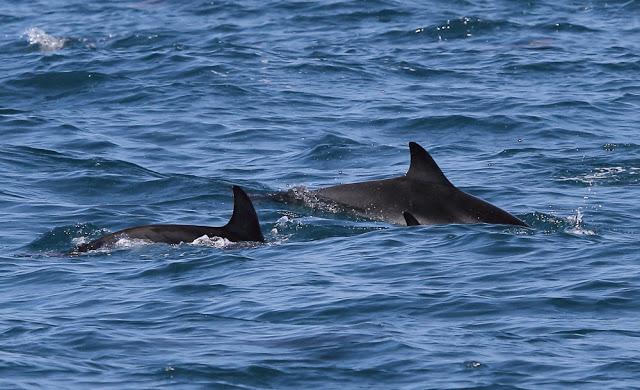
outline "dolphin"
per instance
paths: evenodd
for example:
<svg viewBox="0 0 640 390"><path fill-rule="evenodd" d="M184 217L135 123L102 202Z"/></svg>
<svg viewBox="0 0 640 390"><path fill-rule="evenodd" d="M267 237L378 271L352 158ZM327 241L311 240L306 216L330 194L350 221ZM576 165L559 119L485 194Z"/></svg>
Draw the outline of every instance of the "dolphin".
<svg viewBox="0 0 640 390"><path fill-rule="evenodd" d="M90 242L78 245L71 253L75 254L112 246L120 239L124 238L171 244L189 243L203 236L224 238L233 242L247 241L264 242L264 238L261 231L257 214L249 197L239 186L233 186L234 200L233 213L228 223L221 227L214 227L191 225L159 224L146 225L129 228L112 233Z"/></svg>
<svg viewBox="0 0 640 390"><path fill-rule="evenodd" d="M404 176L381 180L339 185L309 192L313 199L321 204L334 204L347 211L368 219L384 221L406 226L441 224L467 224L480 223L528 226L527 224L505 211L489 203L460 190L449 181L433 159L425 149L415 142L409 142L411 160L409 169Z"/></svg>

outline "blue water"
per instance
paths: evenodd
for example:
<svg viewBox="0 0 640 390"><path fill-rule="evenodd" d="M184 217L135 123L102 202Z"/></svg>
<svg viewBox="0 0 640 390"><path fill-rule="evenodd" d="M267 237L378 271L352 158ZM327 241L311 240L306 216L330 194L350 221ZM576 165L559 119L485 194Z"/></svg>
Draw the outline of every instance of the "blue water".
<svg viewBox="0 0 640 390"><path fill-rule="evenodd" d="M0 0L0 225L0 388L367 388L588 389L640 387L640 230L638 194L640 175L640 7L639 1L302 1L42 1L14 2ZM423 144L455 185L523 218L533 229L480 225L402 227L277 203L268 194L296 186L310 188L397 176L407 171L409 140ZM143 245L74 257L64 255L75 243L130 226L151 223L224 224L231 214L233 184L241 185L253 198L268 242L263 245Z"/></svg>

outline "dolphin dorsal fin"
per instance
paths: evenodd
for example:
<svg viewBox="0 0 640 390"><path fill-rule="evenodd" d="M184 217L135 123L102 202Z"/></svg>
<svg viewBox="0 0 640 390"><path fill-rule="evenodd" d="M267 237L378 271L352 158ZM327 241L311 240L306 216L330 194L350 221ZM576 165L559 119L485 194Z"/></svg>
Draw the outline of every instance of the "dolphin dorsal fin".
<svg viewBox="0 0 640 390"><path fill-rule="evenodd" d="M425 149L415 142L409 142L411 160L409 169L406 174L406 177L411 179L434 183L448 185L452 186L452 185L433 159Z"/></svg>
<svg viewBox="0 0 640 390"><path fill-rule="evenodd" d="M403 211L403 216L405 220L407 226L416 226L420 225L420 223L415 216L407 211Z"/></svg>
<svg viewBox="0 0 640 390"><path fill-rule="evenodd" d="M247 241L252 241L263 242L264 238L261 231L258 216L250 199L246 193L238 186L233 186L234 200L234 205L232 217L225 226L225 228Z"/></svg>

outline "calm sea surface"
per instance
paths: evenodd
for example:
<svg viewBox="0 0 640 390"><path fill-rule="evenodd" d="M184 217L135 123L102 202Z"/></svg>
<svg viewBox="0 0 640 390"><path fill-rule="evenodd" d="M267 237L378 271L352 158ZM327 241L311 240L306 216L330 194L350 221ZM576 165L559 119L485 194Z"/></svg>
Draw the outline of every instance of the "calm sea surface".
<svg viewBox="0 0 640 390"><path fill-rule="evenodd" d="M0 1L0 388L314 388L624 389L640 387L640 1L626 1L169 1ZM399 176L409 167L408 141L423 144L455 185L507 210L532 225L533 229L480 225L402 227L274 202L269 194L301 185L307 188ZM74 244L129 226L151 223L180 223L219 226L227 222L232 208L231 185L241 185L253 198L268 242L263 245L140 245L74 257L64 255Z"/></svg>

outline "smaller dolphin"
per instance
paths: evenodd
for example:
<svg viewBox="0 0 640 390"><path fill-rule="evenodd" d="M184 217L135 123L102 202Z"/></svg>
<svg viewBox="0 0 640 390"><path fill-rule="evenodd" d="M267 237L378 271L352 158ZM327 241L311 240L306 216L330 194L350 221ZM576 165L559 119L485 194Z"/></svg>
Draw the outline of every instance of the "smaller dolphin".
<svg viewBox="0 0 640 390"><path fill-rule="evenodd" d="M233 242L246 241L265 242L261 231L257 214L249 197L239 186L233 186L234 200L233 213L228 223L221 227L213 227L190 225L157 224L132 227L112 233L90 242L78 245L70 254L75 254L112 246L121 238L136 239L154 242L172 244L189 243L203 236L224 238Z"/></svg>
<svg viewBox="0 0 640 390"><path fill-rule="evenodd" d="M323 203L328 202L338 205L343 209L365 218L409 226L439 224L470 224L474 223L505 224L523 226L529 226L509 213L489 203L460 190L450 182L427 151L415 142L409 142L411 161L406 175L394 178L333 186L309 192L315 199ZM286 195L277 197L286 201L292 197Z"/></svg>

